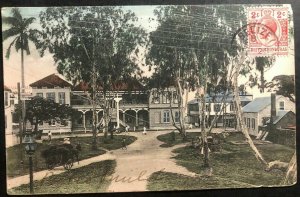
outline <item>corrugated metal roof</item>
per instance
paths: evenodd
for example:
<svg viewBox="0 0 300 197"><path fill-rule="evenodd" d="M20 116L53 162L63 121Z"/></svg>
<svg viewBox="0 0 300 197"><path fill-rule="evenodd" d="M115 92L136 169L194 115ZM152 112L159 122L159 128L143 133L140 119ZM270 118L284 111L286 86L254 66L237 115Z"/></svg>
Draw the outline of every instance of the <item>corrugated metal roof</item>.
<svg viewBox="0 0 300 197"><path fill-rule="evenodd" d="M291 111L287 111L281 110L279 112L278 110L275 118L275 120L273 120L273 123L275 124L279 123L277 122L280 121L286 114L290 112L294 114L295 114L295 113ZM269 120L265 123L269 123L271 121Z"/></svg>
<svg viewBox="0 0 300 197"><path fill-rule="evenodd" d="M242 109L243 112L258 112L262 110L266 107L271 104L271 97L269 96L265 97L260 97L256 98L251 102L244 106ZM276 100L281 97L283 96L276 96Z"/></svg>
<svg viewBox="0 0 300 197"><path fill-rule="evenodd" d="M223 101L223 99L224 95L220 95L210 96L206 95L206 102L209 103L207 102L215 103L219 103ZM229 95L225 98L225 102L227 103L234 102L234 96L235 95L231 94ZM253 100L251 99L249 99L248 96L253 96L251 95L240 95L240 101L249 101L249 102ZM194 104L198 103L198 99L194 99L190 101L189 100L188 104Z"/></svg>

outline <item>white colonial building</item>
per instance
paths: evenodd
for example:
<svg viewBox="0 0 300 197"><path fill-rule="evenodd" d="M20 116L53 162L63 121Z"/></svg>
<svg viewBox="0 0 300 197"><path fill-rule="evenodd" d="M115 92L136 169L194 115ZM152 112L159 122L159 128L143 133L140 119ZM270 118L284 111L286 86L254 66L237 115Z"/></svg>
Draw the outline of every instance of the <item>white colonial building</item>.
<svg viewBox="0 0 300 197"><path fill-rule="evenodd" d="M29 85L32 87L32 96L39 96L44 98L47 99L55 101L56 103L70 105L71 89L72 85L66 81L61 78L58 74L52 74L35 82ZM43 123L39 125L39 130L43 130L44 134L45 133L49 130L56 132L62 133L63 132L71 132L71 122L69 121L68 120L67 125L63 125L59 122L54 120L52 120L48 122L43 122Z"/></svg>
<svg viewBox="0 0 300 197"><path fill-rule="evenodd" d="M271 116L271 98L272 97L268 96L266 97L262 97L256 98L251 102L245 106L244 106L242 110L243 112L243 120L249 132L249 134L256 136L259 134L259 127L262 126L266 125L267 121ZM277 95L275 98L275 101L274 106L275 106L273 118L274 122L274 124L279 122L280 119L284 118L284 116L292 114L288 112L291 112L295 113L295 104L286 97ZM295 121L290 118L292 122Z"/></svg>

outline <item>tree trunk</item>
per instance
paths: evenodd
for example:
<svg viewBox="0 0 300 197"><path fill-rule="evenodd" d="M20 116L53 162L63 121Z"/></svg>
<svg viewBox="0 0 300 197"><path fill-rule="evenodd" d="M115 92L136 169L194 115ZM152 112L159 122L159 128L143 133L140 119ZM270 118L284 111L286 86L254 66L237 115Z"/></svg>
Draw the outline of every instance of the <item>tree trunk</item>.
<svg viewBox="0 0 300 197"><path fill-rule="evenodd" d="M184 115L183 102L183 92L179 79L177 79L177 84L179 92L178 99L178 106L180 113L180 120L181 130L181 134L183 138L184 142L187 139L185 126L184 124L184 120L183 113Z"/></svg>
<svg viewBox="0 0 300 197"><path fill-rule="evenodd" d="M244 61L245 60L245 56L244 52L241 58L239 63L238 61L237 63L234 78L233 84L234 86L234 94L236 106L237 116L237 120L240 124L241 130L245 137L247 142L254 153L255 156L262 164L267 165L267 163L262 156L254 144L242 120L241 102L240 101L238 83L238 77L241 65Z"/></svg>
<svg viewBox="0 0 300 197"><path fill-rule="evenodd" d="M290 162L289 163L286 174L285 178L283 182L283 185L287 185L294 184L297 182L297 165L296 152L295 152Z"/></svg>
<svg viewBox="0 0 300 197"><path fill-rule="evenodd" d="M104 91L103 95L104 93L104 102L103 117L103 131L105 140L107 138L108 130L108 112L107 107L108 109L107 105L108 105L106 98L106 94Z"/></svg>
<svg viewBox="0 0 300 197"><path fill-rule="evenodd" d="M205 92L205 87L203 92L204 93L200 95L200 100L201 106L199 106L199 112L200 128L202 140L203 150L204 155L203 162L204 163L203 166L207 168L207 167L211 166L209 164L209 150L207 138L207 133L205 127L205 106L206 104L204 92ZM198 92L200 93L199 89Z"/></svg>

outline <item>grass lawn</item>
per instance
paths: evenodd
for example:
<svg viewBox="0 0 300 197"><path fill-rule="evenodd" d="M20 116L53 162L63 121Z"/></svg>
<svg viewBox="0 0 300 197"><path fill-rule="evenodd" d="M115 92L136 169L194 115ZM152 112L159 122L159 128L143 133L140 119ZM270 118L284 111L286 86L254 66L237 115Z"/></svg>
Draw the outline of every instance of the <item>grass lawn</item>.
<svg viewBox="0 0 300 197"><path fill-rule="evenodd" d="M111 181L108 176L112 175L116 166L115 160L107 160L95 163L79 168L64 172L60 174L51 176L39 181L34 181L34 194L58 194L81 193L92 193L105 192L107 189ZM29 185L27 184L19 187L8 190L8 194L14 195L23 194L29 194Z"/></svg>
<svg viewBox="0 0 300 197"><path fill-rule="evenodd" d="M233 145L230 141L244 141L243 134L235 133L230 135L222 145L222 152L210 153L210 163L213 169L213 176L209 178L205 178L201 177L204 169L202 166L203 162L203 157L200 153L200 151L190 146L183 147L175 150L174 152L178 154L175 158L178 165L184 166L190 171L195 172L201 176L197 178L187 177L181 175L163 172L158 172L151 175L148 187L151 190L156 190L181 189L201 189L237 187L254 186L266 186L279 185L283 179L285 172L277 170L269 172L264 171L264 167L255 157L248 144ZM264 144L262 145L256 145L259 150L267 162L275 160L280 160L288 163L292 157L294 152L294 148L277 144ZM183 184L178 184L179 180ZM160 182L156 180L160 178Z"/></svg>
<svg viewBox="0 0 300 197"><path fill-rule="evenodd" d="M79 154L79 159L81 160L93 157L99 155L104 154L106 151L100 148L111 150L118 149L122 147L122 141L123 137L125 137L127 145L133 143L137 138L133 136L123 135L115 135L113 140L108 136L107 140L102 136L98 137L98 150L92 150L91 147L92 141L92 137L85 137L71 138L71 143L73 144L80 143L82 148L81 152ZM12 147L6 148L7 170L7 177L13 177L28 174L28 158L26 154L23 146L18 144ZM50 146L48 142L37 143L37 148L33 158L34 171L46 170L45 160L41 156L41 152L46 149ZM53 139L50 145L61 144L63 139ZM23 159L24 163L20 163Z"/></svg>
<svg viewBox="0 0 300 197"><path fill-rule="evenodd" d="M157 138L160 142L161 141L165 143L160 146L163 147L172 147L172 146L186 142L191 142L193 138L200 135L200 133L196 132L187 132L187 137L186 141L183 141L183 139L179 132L177 130L175 133L175 141L174 138L174 134L172 134L172 132L157 136Z"/></svg>

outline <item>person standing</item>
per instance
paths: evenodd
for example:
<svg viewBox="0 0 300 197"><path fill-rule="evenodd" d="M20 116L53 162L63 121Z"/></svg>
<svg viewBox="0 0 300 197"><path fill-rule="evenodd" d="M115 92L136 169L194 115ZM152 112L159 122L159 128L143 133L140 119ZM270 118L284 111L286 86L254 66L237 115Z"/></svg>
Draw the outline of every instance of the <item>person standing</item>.
<svg viewBox="0 0 300 197"><path fill-rule="evenodd" d="M48 134L48 140L51 144L52 137L52 133L49 129Z"/></svg>
<svg viewBox="0 0 300 197"><path fill-rule="evenodd" d="M128 133L129 128L128 124L125 128L125 132Z"/></svg>
<svg viewBox="0 0 300 197"><path fill-rule="evenodd" d="M146 135L147 133L146 127L144 125L143 130L143 134Z"/></svg>

